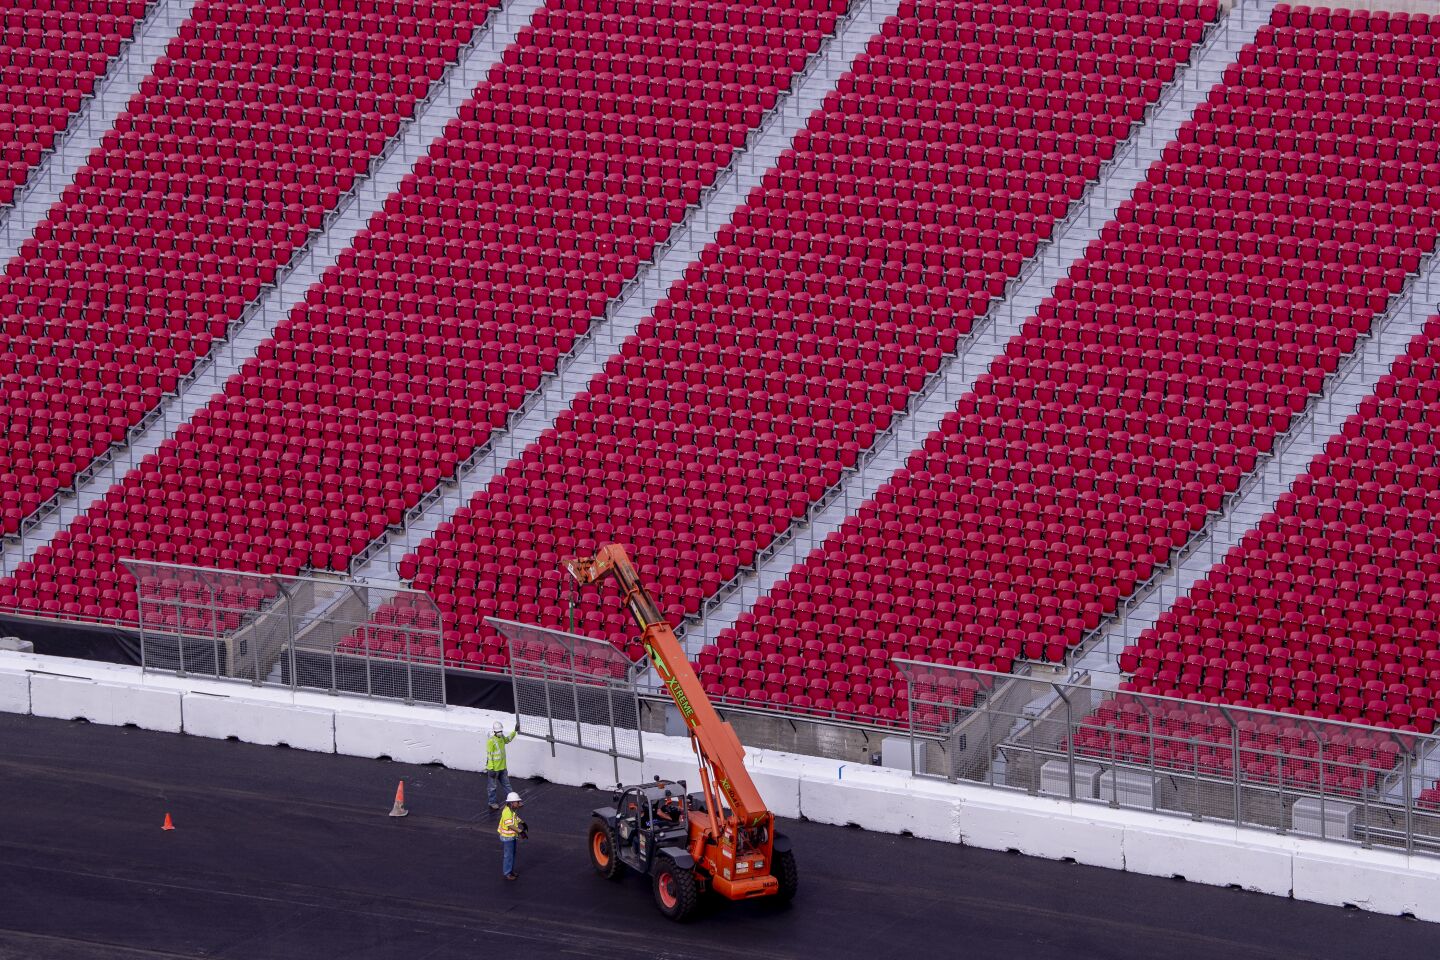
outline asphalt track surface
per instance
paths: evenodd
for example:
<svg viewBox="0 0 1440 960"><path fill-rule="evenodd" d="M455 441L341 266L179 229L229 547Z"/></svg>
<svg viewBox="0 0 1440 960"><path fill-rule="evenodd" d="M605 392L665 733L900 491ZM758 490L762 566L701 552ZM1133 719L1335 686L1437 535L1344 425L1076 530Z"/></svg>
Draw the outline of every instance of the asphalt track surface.
<svg viewBox="0 0 1440 960"><path fill-rule="evenodd" d="M1435 956L1440 926L1259 895L810 823L787 823L801 868L801 892L793 905L712 903L691 925L672 924L656 913L647 883L634 877L613 886L591 874L583 846L590 810L604 799L599 792L519 780L532 837L521 844L518 883L502 881L494 821L483 803L483 778L471 773L0 714L0 960L140 960L200 957L253 960L475 960L479 958L950 958L1225 958L1418 958ZM396 782L404 778L411 817L387 818ZM167 811L177 829L160 831Z"/></svg>

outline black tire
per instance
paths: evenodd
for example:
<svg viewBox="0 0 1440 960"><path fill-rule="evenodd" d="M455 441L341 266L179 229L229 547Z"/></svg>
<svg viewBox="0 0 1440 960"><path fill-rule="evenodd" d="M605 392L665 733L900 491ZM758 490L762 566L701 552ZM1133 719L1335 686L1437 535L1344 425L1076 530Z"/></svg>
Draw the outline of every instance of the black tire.
<svg viewBox="0 0 1440 960"><path fill-rule="evenodd" d="M693 869L680 867L669 856L657 855L652 871L653 891L657 906L666 917L683 923L692 917L699 903L699 891Z"/></svg>
<svg viewBox="0 0 1440 960"><path fill-rule="evenodd" d="M775 899L782 903L788 903L793 899L798 891L798 870L793 852L787 850L774 855L772 867L773 873L779 883L779 889Z"/></svg>
<svg viewBox="0 0 1440 960"><path fill-rule="evenodd" d="M618 857L618 844L614 829L601 819L595 819L590 827L587 846L592 866L599 875L607 880L616 881L622 879L625 873L625 866Z"/></svg>

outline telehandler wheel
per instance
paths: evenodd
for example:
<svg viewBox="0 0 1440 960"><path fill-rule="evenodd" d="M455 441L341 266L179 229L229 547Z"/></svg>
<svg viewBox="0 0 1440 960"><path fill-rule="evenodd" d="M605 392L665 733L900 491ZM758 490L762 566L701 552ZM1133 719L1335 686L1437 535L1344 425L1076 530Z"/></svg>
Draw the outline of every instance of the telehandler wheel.
<svg viewBox="0 0 1440 960"><path fill-rule="evenodd" d="M693 869L679 867L669 856L659 855L655 860L652 872L654 897L661 912L670 919L682 922L688 920L695 911L699 903L698 887Z"/></svg>
<svg viewBox="0 0 1440 960"><path fill-rule="evenodd" d="M782 903L788 903L794 898L798 890L798 870L793 852L788 850L776 854L773 859L773 873L779 884L779 889L775 899Z"/></svg>
<svg viewBox="0 0 1440 960"><path fill-rule="evenodd" d="M598 818L593 821L589 831L588 848L592 866L598 874L608 880L617 881L623 878L625 871L625 866L620 860L617 854L617 843L614 830L602 820Z"/></svg>

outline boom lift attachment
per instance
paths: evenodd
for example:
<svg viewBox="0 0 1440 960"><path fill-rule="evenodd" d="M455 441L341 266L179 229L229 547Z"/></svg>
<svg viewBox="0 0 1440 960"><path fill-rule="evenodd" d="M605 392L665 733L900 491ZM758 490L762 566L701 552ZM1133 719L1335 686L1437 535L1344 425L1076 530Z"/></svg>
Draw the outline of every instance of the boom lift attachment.
<svg viewBox="0 0 1440 960"><path fill-rule="evenodd" d="M699 764L702 792L687 795L685 783L664 781L616 788L612 806L596 810L588 841L592 865L602 876L617 880L628 868L651 877L657 906L669 917L684 921L694 910L700 893L709 888L731 901L773 896L788 901L797 893L798 875L788 839L775 830L774 816L766 807L744 765L744 750L731 726L716 713L670 624L665 620L621 546L608 543L592 557L565 559L564 565L580 585L590 585L610 576L620 589L625 607L641 629L642 647L686 723Z"/></svg>

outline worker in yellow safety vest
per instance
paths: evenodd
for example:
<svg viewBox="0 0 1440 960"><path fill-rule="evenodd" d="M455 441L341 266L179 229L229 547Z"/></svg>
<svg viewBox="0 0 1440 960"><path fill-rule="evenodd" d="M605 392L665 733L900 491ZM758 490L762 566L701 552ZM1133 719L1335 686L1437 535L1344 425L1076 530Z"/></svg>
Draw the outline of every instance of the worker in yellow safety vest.
<svg viewBox="0 0 1440 960"><path fill-rule="evenodd" d="M528 828L517 812L523 804L519 794L511 791L506 798L506 804L500 815L497 831L502 847L504 879L513 881L519 878L515 870L516 845L519 839L528 836Z"/></svg>
<svg viewBox="0 0 1440 960"><path fill-rule="evenodd" d="M506 752L506 745L515 739L518 732L518 727L507 736L501 723L496 722L487 743L486 752L486 769L488 781L487 795L490 811L499 810L498 796L511 793L512 789L508 776Z"/></svg>

